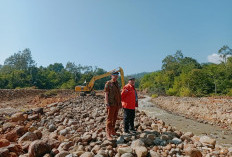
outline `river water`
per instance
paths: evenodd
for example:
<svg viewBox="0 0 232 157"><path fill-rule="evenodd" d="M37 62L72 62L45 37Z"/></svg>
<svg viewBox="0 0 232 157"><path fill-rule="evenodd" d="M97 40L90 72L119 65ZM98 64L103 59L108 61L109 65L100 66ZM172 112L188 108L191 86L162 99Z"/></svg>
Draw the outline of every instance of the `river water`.
<svg viewBox="0 0 232 157"><path fill-rule="evenodd" d="M228 147L232 147L232 131L230 131L220 128L220 127L202 123L177 115L173 114L162 109L161 109L153 103L151 102L151 98L147 96L147 97L144 98L139 100L139 109L140 111L144 111L147 115L151 117L153 116L164 121L166 124L170 124L171 126L176 128L181 131L186 132L193 132L195 135L200 136L206 135L215 139L216 139L217 143L223 146Z"/></svg>

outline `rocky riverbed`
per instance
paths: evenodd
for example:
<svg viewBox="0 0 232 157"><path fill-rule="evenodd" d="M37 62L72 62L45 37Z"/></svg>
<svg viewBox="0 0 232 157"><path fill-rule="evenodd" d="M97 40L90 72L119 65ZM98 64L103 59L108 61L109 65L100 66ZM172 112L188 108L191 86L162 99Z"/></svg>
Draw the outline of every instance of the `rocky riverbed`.
<svg viewBox="0 0 232 157"><path fill-rule="evenodd" d="M228 147L232 147L232 131L230 130L224 129L219 126L201 122L202 121L198 121L170 112L169 112L152 103L152 98L148 96L147 95L144 99L140 99L139 102L139 110L146 112L146 113L149 117L153 117L153 116L163 120L164 121L168 124L176 128L181 131L186 132L190 131L194 133L196 135L201 136L206 135L217 140L217 143L223 146Z"/></svg>
<svg viewBox="0 0 232 157"><path fill-rule="evenodd" d="M218 125L223 128L227 129L232 130L232 98L230 97L203 97L199 98L193 97L177 97L171 96L169 97L161 97L155 98L153 99L153 103L163 109L182 116L196 120L200 122L207 123L215 125Z"/></svg>
<svg viewBox="0 0 232 157"><path fill-rule="evenodd" d="M127 135L123 135L122 111L120 114L119 119L116 125L117 132L120 136L115 136L113 141L106 140L105 123L106 113L103 96L88 96L84 98L79 97L70 99L63 102L53 103L43 107L36 108L22 112L18 112L3 118L0 123L0 157L55 157L109 157L115 156L120 157L131 157L135 156L142 157L159 157L168 156L173 157L182 156L199 157L204 156L208 157L213 156L232 156L232 148L225 148L217 144L217 141L207 136L197 136L190 132L182 132L168 125L163 121L154 117L150 118L142 111L136 111L135 126L138 132Z"/></svg>

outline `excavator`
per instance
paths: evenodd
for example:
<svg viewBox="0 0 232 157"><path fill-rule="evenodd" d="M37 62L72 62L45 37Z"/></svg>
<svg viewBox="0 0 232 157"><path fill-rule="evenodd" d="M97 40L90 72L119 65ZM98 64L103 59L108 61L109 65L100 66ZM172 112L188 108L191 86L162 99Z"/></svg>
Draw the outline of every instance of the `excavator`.
<svg viewBox="0 0 232 157"><path fill-rule="evenodd" d="M90 93L90 95L94 95L96 94L93 88L94 86L95 81L111 75L114 72L120 72L121 77L121 81L122 89L125 85L124 78L124 73L122 68L120 66L119 68L112 70L106 73L101 75L95 76L91 79L89 83L86 83L86 86L76 86L75 89L76 92L80 92L80 96L85 96L85 95Z"/></svg>

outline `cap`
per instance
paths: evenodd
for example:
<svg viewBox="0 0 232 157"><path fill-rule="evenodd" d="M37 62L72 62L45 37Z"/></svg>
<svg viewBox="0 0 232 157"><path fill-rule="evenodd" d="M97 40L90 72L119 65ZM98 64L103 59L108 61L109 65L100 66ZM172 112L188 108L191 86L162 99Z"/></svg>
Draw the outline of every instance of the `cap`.
<svg viewBox="0 0 232 157"><path fill-rule="evenodd" d="M119 75L119 72L115 71L117 72L112 72L111 75Z"/></svg>
<svg viewBox="0 0 232 157"><path fill-rule="evenodd" d="M135 77L131 76L129 76L128 79L131 80L135 80Z"/></svg>

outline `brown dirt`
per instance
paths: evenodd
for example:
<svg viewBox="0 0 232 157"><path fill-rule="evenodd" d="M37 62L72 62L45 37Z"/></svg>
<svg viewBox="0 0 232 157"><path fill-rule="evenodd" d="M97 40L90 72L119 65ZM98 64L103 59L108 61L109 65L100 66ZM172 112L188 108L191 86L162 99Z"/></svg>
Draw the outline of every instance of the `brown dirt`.
<svg viewBox="0 0 232 157"><path fill-rule="evenodd" d="M72 90L49 90L29 89L18 89L16 90L0 90L1 95L0 96L0 117L10 115L18 111L26 111L26 110L38 107L43 107L49 104L56 102L62 102L75 97L77 94Z"/></svg>

